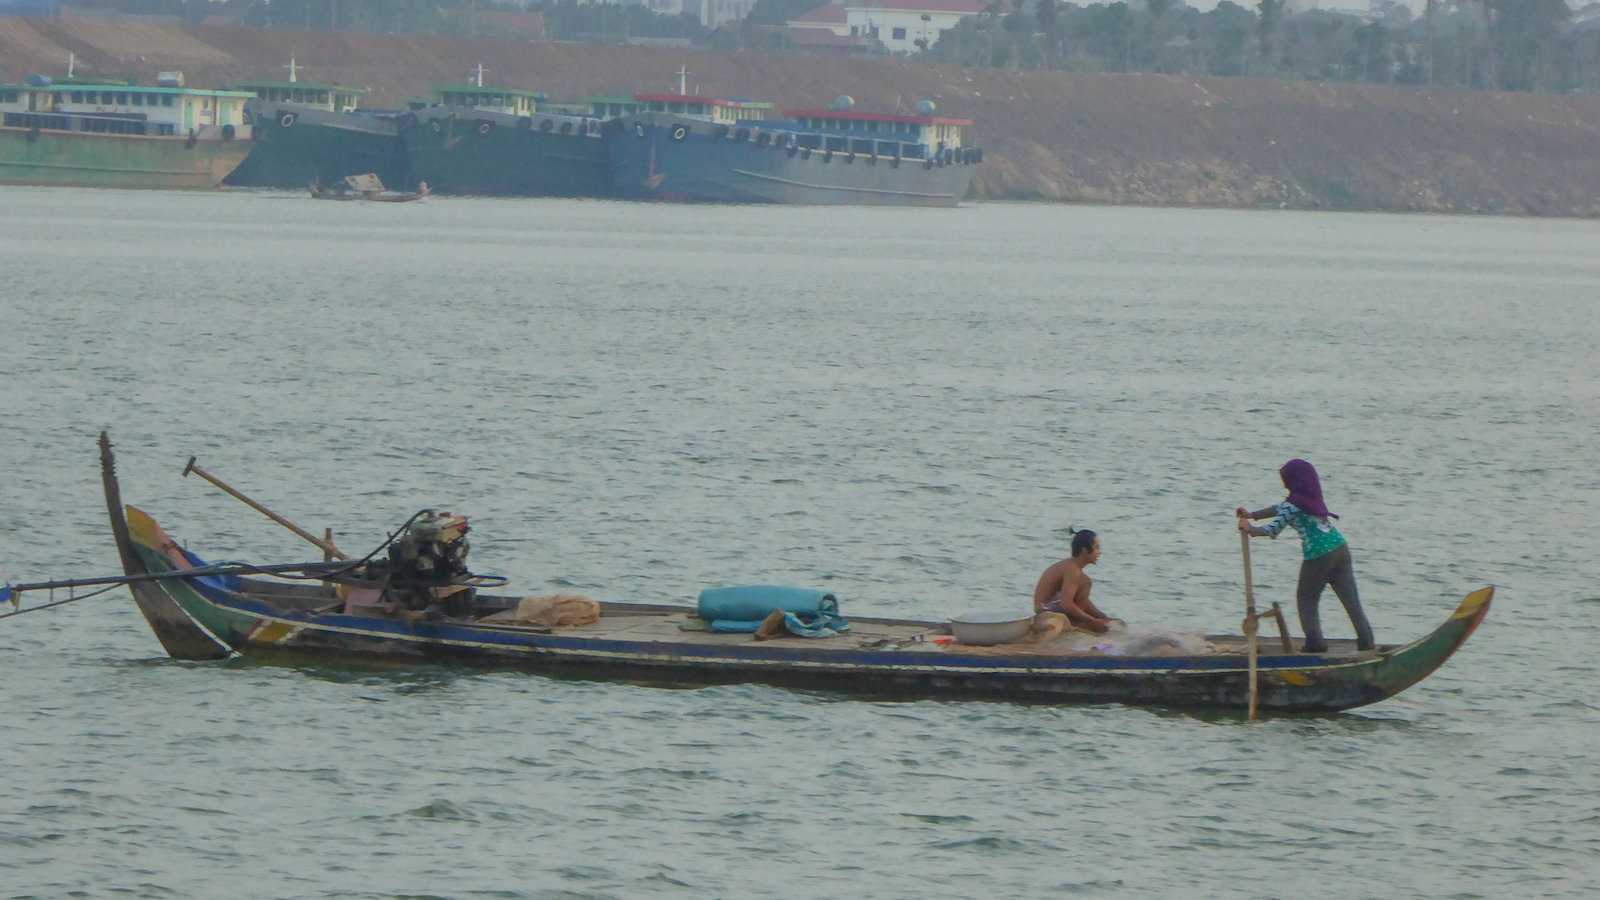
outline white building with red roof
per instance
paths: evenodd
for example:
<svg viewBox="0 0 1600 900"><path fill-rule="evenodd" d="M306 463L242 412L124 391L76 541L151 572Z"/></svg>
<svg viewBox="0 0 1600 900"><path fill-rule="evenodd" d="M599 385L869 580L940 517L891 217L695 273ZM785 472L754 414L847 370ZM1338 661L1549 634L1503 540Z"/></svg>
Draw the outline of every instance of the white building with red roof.
<svg viewBox="0 0 1600 900"><path fill-rule="evenodd" d="M911 53L935 44L943 31L954 27L963 18L983 13L987 5L983 0L842 0L817 7L787 23L791 29L822 29L840 37L853 37L878 41L891 52Z"/></svg>

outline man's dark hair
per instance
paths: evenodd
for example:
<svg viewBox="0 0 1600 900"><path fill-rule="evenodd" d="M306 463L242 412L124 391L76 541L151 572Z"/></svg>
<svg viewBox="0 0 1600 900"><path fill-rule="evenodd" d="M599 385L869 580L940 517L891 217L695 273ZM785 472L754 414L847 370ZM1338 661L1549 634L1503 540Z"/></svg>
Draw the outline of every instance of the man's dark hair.
<svg viewBox="0 0 1600 900"><path fill-rule="evenodd" d="M1092 549L1095 540L1097 536L1093 530L1078 530L1073 533L1071 544L1071 555L1075 557Z"/></svg>

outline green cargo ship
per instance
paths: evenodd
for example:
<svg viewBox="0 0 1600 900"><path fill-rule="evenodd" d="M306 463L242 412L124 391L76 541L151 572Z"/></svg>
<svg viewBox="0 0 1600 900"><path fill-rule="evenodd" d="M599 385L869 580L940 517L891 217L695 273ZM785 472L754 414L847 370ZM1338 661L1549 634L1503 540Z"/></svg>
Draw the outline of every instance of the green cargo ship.
<svg viewBox="0 0 1600 900"><path fill-rule="evenodd" d="M437 103L426 107L419 104L396 120L409 158L412 176L436 193L482 195L604 197L610 194L610 173L599 118L566 112L542 112L539 107L544 95L531 91L483 86L480 73L475 83L434 87Z"/></svg>
<svg viewBox="0 0 1600 900"><path fill-rule="evenodd" d="M359 110L361 88L299 81L296 62L290 60L290 81L249 81L232 86L254 96L246 105L246 114L253 127L253 147L242 165L225 182L232 186L304 188L311 182L336 183L351 175L374 173L389 187L402 187L411 183L407 159L393 116Z"/></svg>
<svg viewBox="0 0 1600 900"><path fill-rule="evenodd" d="M22 85L0 84L0 183L11 184L170 189L215 189L250 152L250 127L244 123L244 104L250 95L231 91L184 88L179 73L165 73L160 87L73 80L56 84L42 76L32 76Z"/></svg>

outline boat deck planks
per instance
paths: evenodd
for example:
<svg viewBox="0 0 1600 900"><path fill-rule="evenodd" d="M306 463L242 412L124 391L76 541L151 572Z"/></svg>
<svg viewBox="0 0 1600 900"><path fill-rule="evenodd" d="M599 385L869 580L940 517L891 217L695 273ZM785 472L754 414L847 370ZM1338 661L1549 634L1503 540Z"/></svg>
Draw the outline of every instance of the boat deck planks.
<svg viewBox="0 0 1600 900"><path fill-rule="evenodd" d="M826 639L785 635L758 642L750 634L709 632L704 626L684 628L702 622L690 607L659 607L649 613L639 604L602 604L602 616L597 622L578 626L526 630L574 638L728 647L756 643L766 647L801 648L817 651L853 651L876 644L892 650L894 645L926 652L1092 657L1107 655L1092 645L1118 637L1074 633L1068 633L1063 639L1039 645L1025 643L985 646L932 642L931 637L949 635L948 627L939 622L911 620L851 619L851 631ZM1374 651L1357 651L1354 639L1330 639L1328 653L1318 655L1325 659L1368 657L1392 648L1383 646ZM1240 655L1246 651L1242 636L1215 635L1205 638L1211 645L1210 655ZM505 612L467 623L507 629L518 628ZM1281 655L1281 646L1275 636L1261 640L1262 656Z"/></svg>

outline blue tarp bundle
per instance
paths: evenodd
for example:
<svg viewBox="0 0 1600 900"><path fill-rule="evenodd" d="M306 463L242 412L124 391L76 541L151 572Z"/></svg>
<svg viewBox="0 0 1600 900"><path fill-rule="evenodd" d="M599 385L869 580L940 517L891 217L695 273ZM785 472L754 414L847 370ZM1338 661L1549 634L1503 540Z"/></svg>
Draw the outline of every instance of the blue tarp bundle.
<svg viewBox="0 0 1600 900"><path fill-rule="evenodd" d="M821 590L771 585L746 585L702 590L698 598L697 613L715 632L754 633L767 616L775 610L783 610L787 630L792 634L811 637L829 637L849 629L848 622L838 613L838 601L833 594Z"/></svg>

